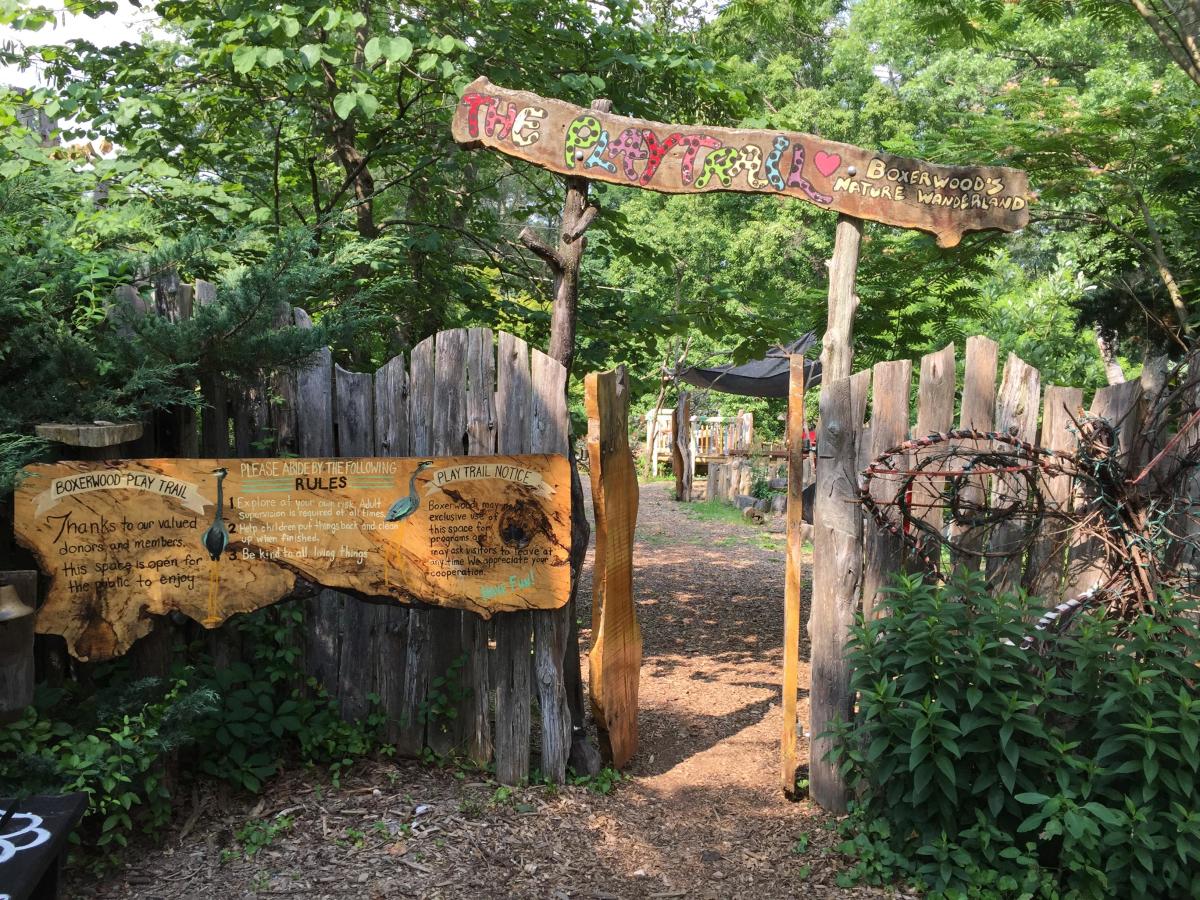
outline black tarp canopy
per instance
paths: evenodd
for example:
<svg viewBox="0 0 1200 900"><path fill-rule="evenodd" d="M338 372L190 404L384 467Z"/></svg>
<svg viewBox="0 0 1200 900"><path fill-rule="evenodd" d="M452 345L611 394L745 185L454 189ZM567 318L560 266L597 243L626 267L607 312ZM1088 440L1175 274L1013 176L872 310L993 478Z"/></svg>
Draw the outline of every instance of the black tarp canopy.
<svg viewBox="0 0 1200 900"><path fill-rule="evenodd" d="M751 361L739 366L728 365L709 368L691 367L680 373L680 379L695 386L735 395L769 398L787 398L789 391L789 356L804 354L816 341L815 333L809 332L789 344L772 348L764 358ZM819 385L822 366L818 360L804 362L806 388Z"/></svg>

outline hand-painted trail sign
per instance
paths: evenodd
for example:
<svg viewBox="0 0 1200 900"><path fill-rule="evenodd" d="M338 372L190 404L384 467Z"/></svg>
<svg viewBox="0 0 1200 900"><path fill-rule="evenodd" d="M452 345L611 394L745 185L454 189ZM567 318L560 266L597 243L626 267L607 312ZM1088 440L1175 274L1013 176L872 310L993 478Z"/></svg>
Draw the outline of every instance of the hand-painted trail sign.
<svg viewBox="0 0 1200 900"><path fill-rule="evenodd" d="M1016 231L1027 223L1030 194L1026 173L1006 167L945 166L873 151L800 133L663 124L614 115L495 86L481 76L466 89L453 118L453 137L466 147L489 147L560 174L672 193L698 193L710 190L773 193L794 197L853 216L934 233L940 246L956 246L964 232L984 230Z"/></svg>
<svg viewBox="0 0 1200 900"><path fill-rule="evenodd" d="M37 631L63 635L75 657L95 661L118 655L151 629L149 616L178 611L212 628L235 613L252 611L281 599L303 582L366 595L470 610L486 617L500 611L559 608L569 597L570 469L565 456L531 455L447 458L209 459L165 459L74 462L29 466L16 494L16 537L37 556L50 581L48 597L38 614Z"/></svg>

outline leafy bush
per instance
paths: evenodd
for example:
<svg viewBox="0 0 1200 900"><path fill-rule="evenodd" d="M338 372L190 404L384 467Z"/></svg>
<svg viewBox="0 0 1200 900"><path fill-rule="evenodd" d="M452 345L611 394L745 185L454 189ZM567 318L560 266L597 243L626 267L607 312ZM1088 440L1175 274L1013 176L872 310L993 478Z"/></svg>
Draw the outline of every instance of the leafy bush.
<svg viewBox="0 0 1200 900"><path fill-rule="evenodd" d="M36 702L19 721L0 729L0 795L79 791L89 794L88 811L79 835L84 844L105 850L125 846L134 831L157 832L171 815L171 799L163 777L169 755L177 752L189 754L184 770L200 772L254 793L288 761L328 767L335 778L358 758L392 750L382 744L383 715L374 710L358 722L343 722L335 702L312 680L301 686L295 678L302 613L298 606L282 604L253 613L231 627L240 629L253 651L253 662L219 666L201 653L196 664L179 667L169 679L130 679L124 660L96 667L93 694L84 697L79 686L52 690L40 685Z"/></svg>
<svg viewBox="0 0 1200 900"><path fill-rule="evenodd" d="M992 597L978 575L961 575L946 586L929 586L916 577L901 577L889 593L881 619L856 625L849 651L859 706L856 722L839 726L841 763L857 796L843 849L858 859L848 878L880 883L902 877L946 897L1167 897L1200 896L1200 799L1198 792L1200 705L1194 687L1200 661L1200 629L1191 609L1178 600L1162 597L1153 612L1124 630L1098 613L1083 615L1072 632L1025 651L1020 647L1042 606L1023 594Z"/></svg>

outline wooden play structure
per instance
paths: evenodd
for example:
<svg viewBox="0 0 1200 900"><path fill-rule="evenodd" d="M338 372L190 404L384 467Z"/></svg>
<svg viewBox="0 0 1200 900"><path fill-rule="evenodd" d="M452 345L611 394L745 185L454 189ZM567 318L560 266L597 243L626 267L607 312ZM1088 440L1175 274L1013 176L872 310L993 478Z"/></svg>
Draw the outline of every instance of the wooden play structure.
<svg viewBox="0 0 1200 900"><path fill-rule="evenodd" d="M732 459L751 455L756 449L753 413L741 412L734 416L710 416L704 417L685 415L677 408L659 411L656 418L653 409L643 415L644 435L654 435L653 448L646 445L643 452L651 475L657 477L660 465L673 460L680 442L687 448L686 458L690 458L692 475L701 474L701 468L723 463Z"/></svg>

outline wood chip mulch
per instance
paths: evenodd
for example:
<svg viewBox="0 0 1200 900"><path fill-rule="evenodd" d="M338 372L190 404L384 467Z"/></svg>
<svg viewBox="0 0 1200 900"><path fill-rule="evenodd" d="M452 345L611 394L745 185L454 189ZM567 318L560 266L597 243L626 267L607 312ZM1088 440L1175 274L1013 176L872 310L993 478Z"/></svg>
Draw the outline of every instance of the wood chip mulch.
<svg viewBox="0 0 1200 900"><path fill-rule="evenodd" d="M104 898L392 898L674 898L897 897L896 891L837 888L835 878L848 863L835 849L839 841L832 819L808 801L788 802L778 789L784 538L775 528L704 518L671 499L667 483L643 484L635 554L635 588L645 648L640 693L640 750L622 778L606 796L584 786L502 789L480 772L401 760L363 762L333 787L324 771L291 771L270 783L260 796L230 799L214 789L198 795L158 845L129 851L122 870L100 881L73 872L65 896ZM251 822L272 835L252 856L237 836ZM582 603L584 647L588 639L590 603ZM807 718L807 697L801 696L801 717Z"/></svg>

